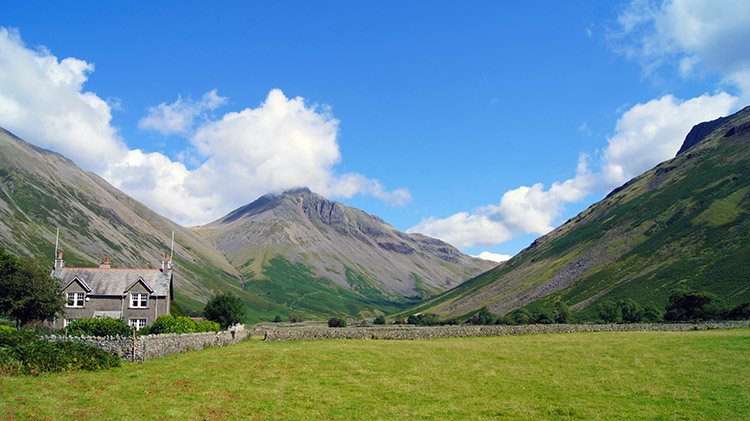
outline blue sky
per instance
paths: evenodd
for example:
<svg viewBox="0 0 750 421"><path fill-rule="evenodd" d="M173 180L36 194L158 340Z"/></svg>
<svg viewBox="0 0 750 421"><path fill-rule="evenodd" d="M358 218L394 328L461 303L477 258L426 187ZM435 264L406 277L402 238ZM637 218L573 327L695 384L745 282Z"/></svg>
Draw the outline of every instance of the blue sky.
<svg viewBox="0 0 750 421"><path fill-rule="evenodd" d="M266 193L302 186L379 216L402 231L422 232L448 241L470 254L514 255L538 237L602 198L608 191L675 154L691 125L736 111L750 102L750 2L676 0L672 1L422 2L14 2L0 5L0 125L28 141L62 153L164 215L187 225L206 223Z"/></svg>

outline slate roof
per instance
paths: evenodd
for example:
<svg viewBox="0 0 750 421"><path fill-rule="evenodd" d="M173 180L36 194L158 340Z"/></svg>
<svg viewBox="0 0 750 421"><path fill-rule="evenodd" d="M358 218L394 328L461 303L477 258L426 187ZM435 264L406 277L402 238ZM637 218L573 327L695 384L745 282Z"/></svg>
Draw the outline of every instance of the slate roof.
<svg viewBox="0 0 750 421"><path fill-rule="evenodd" d="M137 283L142 280L152 293L158 296L168 296L171 280L171 272L164 273L158 269L132 269L110 268L85 268L65 267L59 270L53 271L52 276L61 280L63 290L77 278L90 288L89 295L105 295L120 296Z"/></svg>

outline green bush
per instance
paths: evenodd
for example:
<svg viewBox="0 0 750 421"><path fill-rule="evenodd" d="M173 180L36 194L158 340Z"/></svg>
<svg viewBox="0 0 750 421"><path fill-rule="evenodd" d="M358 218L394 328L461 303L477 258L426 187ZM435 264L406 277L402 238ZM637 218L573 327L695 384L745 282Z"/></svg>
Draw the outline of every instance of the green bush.
<svg viewBox="0 0 750 421"><path fill-rule="evenodd" d="M669 298L664 319L670 321L693 321L716 320L722 318L724 311L721 301L715 294L707 292L678 292L673 294Z"/></svg>
<svg viewBox="0 0 750 421"><path fill-rule="evenodd" d="M344 318L333 317L328 320L328 326L332 328L341 327L345 327L347 326L347 322L345 318Z"/></svg>
<svg viewBox="0 0 750 421"><path fill-rule="evenodd" d="M631 298L627 298L618 301L618 305L620 308L622 322L627 323L639 323L643 321L645 316L643 308Z"/></svg>
<svg viewBox="0 0 750 421"><path fill-rule="evenodd" d="M384 325L386 324L386 320L384 316L376 316L373 322L374 324L379 325Z"/></svg>
<svg viewBox="0 0 750 421"><path fill-rule="evenodd" d="M515 324L522 325L529 324L531 317L530 313L525 309L524 310L523 308L518 310L513 314L512 318L515 323Z"/></svg>
<svg viewBox="0 0 750 421"><path fill-rule="evenodd" d="M561 324L565 324L570 323L572 319L572 315L570 310L568 306L562 301L558 301L555 305L553 310L554 322Z"/></svg>
<svg viewBox="0 0 750 421"><path fill-rule="evenodd" d="M437 314L431 313L424 313L417 315L410 315L407 319L407 323L418 326L433 326L441 324L440 318Z"/></svg>
<svg viewBox="0 0 750 421"><path fill-rule="evenodd" d="M467 323L475 325L494 325L496 321L496 316L489 311L487 307L483 307L473 316L467 320Z"/></svg>
<svg viewBox="0 0 750 421"><path fill-rule="evenodd" d="M282 320L281 316L278 315L277 314L273 320L274 323L278 323L282 322Z"/></svg>
<svg viewBox="0 0 750 421"><path fill-rule="evenodd" d="M733 308L725 310L724 318L727 320L745 320L750 319L750 303L743 303Z"/></svg>
<svg viewBox="0 0 750 421"><path fill-rule="evenodd" d="M661 311L653 304L647 304L643 309L643 321L651 323L661 322L663 316Z"/></svg>
<svg viewBox="0 0 750 421"><path fill-rule="evenodd" d="M393 324L401 325L402 324L406 324L406 320L403 315L397 315L394 320Z"/></svg>
<svg viewBox="0 0 750 421"><path fill-rule="evenodd" d="M142 329L144 334L161 334L172 333L176 334L193 333L197 331L195 322L191 319L186 317L167 315L162 315L157 318L147 330Z"/></svg>
<svg viewBox="0 0 750 421"><path fill-rule="evenodd" d="M292 323L299 323L303 321L303 318L301 314L291 314L289 317L289 322Z"/></svg>
<svg viewBox="0 0 750 421"><path fill-rule="evenodd" d="M83 370L95 370L119 366L120 362L119 357L94 346L73 342L50 342L40 339L33 331L25 329L11 332L0 328L0 374L21 375L36 375L47 372L53 372Z"/></svg>
<svg viewBox="0 0 750 421"><path fill-rule="evenodd" d="M555 318L551 310L547 309L540 309L532 313L531 319L533 323L540 324L551 324L555 323Z"/></svg>
<svg viewBox="0 0 750 421"><path fill-rule="evenodd" d="M622 321L622 316L620 307L613 301L608 300L598 304L597 308L597 312L601 320L605 323L618 323Z"/></svg>
<svg viewBox="0 0 750 421"><path fill-rule="evenodd" d="M495 325L511 325L515 324L514 320L509 317L510 316L504 315L502 316L498 316L496 320L495 321Z"/></svg>
<svg viewBox="0 0 750 421"><path fill-rule="evenodd" d="M204 320L200 322L196 323L195 322L196 332L219 332L221 329L220 325L216 322L208 320Z"/></svg>
<svg viewBox="0 0 750 421"><path fill-rule="evenodd" d="M125 320L112 318L93 318L89 319L85 318L74 321L64 328L63 333L70 336L128 336L132 335L132 328L126 324Z"/></svg>

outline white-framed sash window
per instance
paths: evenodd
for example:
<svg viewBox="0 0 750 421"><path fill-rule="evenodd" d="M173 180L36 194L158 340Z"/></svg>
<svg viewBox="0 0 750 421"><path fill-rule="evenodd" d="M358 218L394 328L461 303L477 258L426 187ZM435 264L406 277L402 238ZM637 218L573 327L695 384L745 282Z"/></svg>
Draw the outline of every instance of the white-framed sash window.
<svg viewBox="0 0 750 421"><path fill-rule="evenodd" d="M84 306L85 293L81 292L67 292L67 300L66 307L73 308L83 308Z"/></svg>
<svg viewBox="0 0 750 421"><path fill-rule="evenodd" d="M147 293L131 293L131 297L130 306L132 308L148 308L148 301L149 297Z"/></svg>

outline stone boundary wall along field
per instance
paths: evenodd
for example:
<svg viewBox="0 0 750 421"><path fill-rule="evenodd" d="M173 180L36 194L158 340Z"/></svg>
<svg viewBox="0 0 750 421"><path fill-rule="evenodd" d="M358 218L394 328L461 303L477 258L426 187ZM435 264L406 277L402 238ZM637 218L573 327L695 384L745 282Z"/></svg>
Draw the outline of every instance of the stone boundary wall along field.
<svg viewBox="0 0 750 421"><path fill-rule="evenodd" d="M181 334L167 334L123 337L119 336L94 337L90 336L49 336L45 338L50 341L74 341L93 345L119 356L122 360L131 361L141 361L181 352L215 346L221 346L238 342L245 338L253 332L246 331L242 325L238 325L229 330L216 333L212 332Z"/></svg>
<svg viewBox="0 0 750 421"><path fill-rule="evenodd" d="M679 323L625 324L547 324L510 326L506 325L482 326L438 326L428 327L406 326L390 326L337 328L317 327L281 328L265 330L265 341L302 340L344 339L377 339L410 340L461 337L496 336L531 334L569 333L582 332L639 331L678 331L743 328L750 327L750 321L724 321L722 322Z"/></svg>

